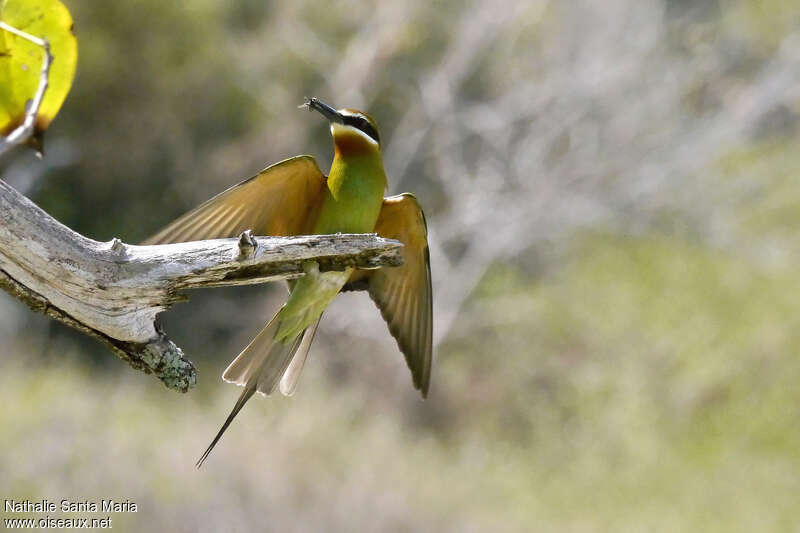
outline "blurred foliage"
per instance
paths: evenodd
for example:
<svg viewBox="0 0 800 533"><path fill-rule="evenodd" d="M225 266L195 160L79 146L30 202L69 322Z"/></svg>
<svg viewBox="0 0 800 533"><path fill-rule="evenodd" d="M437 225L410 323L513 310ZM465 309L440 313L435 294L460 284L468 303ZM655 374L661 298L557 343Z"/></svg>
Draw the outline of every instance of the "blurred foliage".
<svg viewBox="0 0 800 533"><path fill-rule="evenodd" d="M49 41L51 54L59 60L52 62L48 77L48 88L37 114L36 126L38 133L46 129L61 107L71 87L75 73L77 58L77 43L72 30L73 22L69 12L59 0L1 0L0 5L0 20L35 37ZM21 124L26 110L26 104L36 92L40 82L41 65L44 52L42 47L5 30L0 32L0 132L8 133Z"/></svg>
<svg viewBox="0 0 800 533"><path fill-rule="evenodd" d="M294 108L307 94L370 111L381 125L392 192L418 192L431 228L439 343L428 401L418 400L401 357L368 297L350 294L339 296L324 321L296 396L251 401L200 472L192 466L239 393L216 377L286 296L283 287L249 287L201 292L163 316L164 327L199 365L199 388L180 397L114 359L103 349L0 295L0 402L13 408L0 411L0 488L11 497L131 498L141 507L137 515L114 515L115 527L123 530L426 531L794 531L800 521L795 496L800 488L800 358L800 325L794 295L800 284L798 156L798 14L796 2L756 0L460 3L416 2L368 6L353 0L174 4L149 0L103 4L70 0L82 53L74 87L50 133L50 154L39 164L24 154L4 167L7 178L65 224L94 238L137 241L190 207L274 161L306 151L326 165L332 152L324 123Z"/></svg>
<svg viewBox="0 0 800 533"><path fill-rule="evenodd" d="M42 362L4 361L0 377L1 401L17 408L2 412L0 444L6 452L0 460L7 492L34 497L51 494L130 497L140 505L139 515L114 515L121 528L140 529L144 522L178 530L217 529L245 531L269 517L268 530L522 530L777 531L788 529L797 520L795 495L800 488L800 432L796 430L800 360L792 357L800 341L800 318L791 312L800 280L794 272L765 273L733 257L666 238L622 238L587 234L576 241L568 262L531 283L522 271L500 265L489 274L465 310L454 337L441 348L435 388L426 403L415 400L404 382L382 397L378 384L369 390L330 382L315 359L295 398L253 402L201 472L192 471L192 462L238 392L213 382L213 400L194 392L182 398L121 366L109 374L83 370L79 360L53 355Z"/></svg>

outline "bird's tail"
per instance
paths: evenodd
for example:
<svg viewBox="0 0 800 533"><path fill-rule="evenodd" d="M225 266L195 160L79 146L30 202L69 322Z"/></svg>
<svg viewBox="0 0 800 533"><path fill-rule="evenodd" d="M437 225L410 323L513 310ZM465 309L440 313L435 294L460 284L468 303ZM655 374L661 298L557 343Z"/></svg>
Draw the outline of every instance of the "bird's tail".
<svg viewBox="0 0 800 533"><path fill-rule="evenodd" d="M291 360L298 348L303 335L292 338L276 339L281 325L281 311L279 311L240 354L231 362L222 375L223 381L246 387L254 381L255 391L269 396L274 391Z"/></svg>
<svg viewBox="0 0 800 533"><path fill-rule="evenodd" d="M235 417L245 404L255 392L255 386L246 386L246 387L238 399L234 407L224 423L206 450L196 463L196 467L200 468L213 449Z"/></svg>
<svg viewBox="0 0 800 533"><path fill-rule="evenodd" d="M279 340L275 338L280 326L280 310L242 352L232 361L223 374L223 380L245 387L243 391L223 425L196 465L199 468L208 456L238 413L254 393L271 394L277 386L295 354L301 346L305 331L293 338ZM305 346L306 352L309 346Z"/></svg>
<svg viewBox="0 0 800 533"><path fill-rule="evenodd" d="M321 316L302 333L302 340L288 367L280 381L280 390L283 395L288 396L293 395L296 389L299 378L304 366L311 344L313 341L317 328L321 319Z"/></svg>

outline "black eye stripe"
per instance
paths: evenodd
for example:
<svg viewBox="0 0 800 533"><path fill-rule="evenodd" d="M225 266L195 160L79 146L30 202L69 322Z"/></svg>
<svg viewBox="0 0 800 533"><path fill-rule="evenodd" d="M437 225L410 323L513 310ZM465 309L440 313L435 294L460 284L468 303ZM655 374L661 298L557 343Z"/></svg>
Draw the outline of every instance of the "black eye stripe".
<svg viewBox="0 0 800 533"><path fill-rule="evenodd" d="M354 127L365 133L374 140L379 143L380 142L378 133L368 120L359 116L343 115L344 124Z"/></svg>

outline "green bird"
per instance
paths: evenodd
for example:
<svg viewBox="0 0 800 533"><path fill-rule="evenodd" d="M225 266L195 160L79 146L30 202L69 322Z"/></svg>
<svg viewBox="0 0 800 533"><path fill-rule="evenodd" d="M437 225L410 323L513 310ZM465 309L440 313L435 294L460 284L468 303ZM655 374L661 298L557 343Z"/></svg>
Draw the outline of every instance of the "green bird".
<svg viewBox="0 0 800 533"><path fill-rule="evenodd" d="M328 177L323 174L312 156L302 155L276 163L253 177L230 188L179 218L142 244L159 244L234 237L249 229L256 235L287 236L306 234L373 233L403 242L404 265L373 270L346 269L342 272L321 272L312 264L307 267L305 276L289 283L290 293L288 300L261 331L224 371L222 380L245 387L230 414L196 466L201 465L244 405L257 392L268 396L278 387L285 396L294 392L322 313L341 290L366 290L379 308L411 371L414 385L425 398L429 388L432 352L432 295L426 222L421 208L415 197L409 193L383 198L387 180L382 160L380 139L376 122L366 113L351 109L335 109L316 98L310 98L301 106L321 113L329 122L334 144L334 157Z"/></svg>

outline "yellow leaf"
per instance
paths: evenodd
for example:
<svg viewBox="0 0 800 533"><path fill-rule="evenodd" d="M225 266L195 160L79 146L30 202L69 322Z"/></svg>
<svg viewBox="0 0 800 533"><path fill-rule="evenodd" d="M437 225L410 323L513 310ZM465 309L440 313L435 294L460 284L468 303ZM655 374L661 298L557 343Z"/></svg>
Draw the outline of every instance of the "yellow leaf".
<svg viewBox="0 0 800 533"><path fill-rule="evenodd" d="M49 42L53 59L49 75L49 84L35 122L35 137L39 138L60 109L73 81L77 60L77 44L73 31L73 21L67 8L59 0L0 0L0 20L17 29ZM39 84L44 53L42 47L10 32L0 29L0 134L6 135L22 123L27 102L33 99Z"/></svg>

